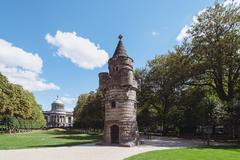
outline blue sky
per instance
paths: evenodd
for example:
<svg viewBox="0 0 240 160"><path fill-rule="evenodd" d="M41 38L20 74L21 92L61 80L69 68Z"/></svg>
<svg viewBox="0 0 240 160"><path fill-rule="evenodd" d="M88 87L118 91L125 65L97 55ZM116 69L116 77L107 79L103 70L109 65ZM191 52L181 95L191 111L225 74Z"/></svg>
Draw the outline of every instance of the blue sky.
<svg viewBox="0 0 240 160"><path fill-rule="evenodd" d="M42 105L44 110L49 109L52 101L59 95L66 104L68 110L74 107L74 100L81 94L91 91L95 91L98 87L98 72L107 71L106 59L112 55L117 44L117 37L120 32L123 36L124 45L130 57L134 59L136 67L140 68L145 66L148 60L152 59L156 55L165 53L179 43L177 37L183 28L192 23L193 18L198 12L214 3L214 0L147 0L101 0L43 0L39 1L27 0L16 1L10 0L1 0L0 5L0 72L7 76L11 82L22 84L27 89L32 90L38 102Z"/></svg>

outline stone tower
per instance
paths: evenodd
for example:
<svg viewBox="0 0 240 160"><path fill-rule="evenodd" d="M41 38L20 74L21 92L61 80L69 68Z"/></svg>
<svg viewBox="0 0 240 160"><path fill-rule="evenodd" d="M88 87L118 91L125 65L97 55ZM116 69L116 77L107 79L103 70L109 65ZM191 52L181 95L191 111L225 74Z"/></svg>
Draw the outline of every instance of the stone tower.
<svg viewBox="0 0 240 160"><path fill-rule="evenodd" d="M99 73L99 89L103 92L104 96L105 115L104 130L104 144L108 145L111 144L118 144L124 146L132 146L137 145L139 140L139 136L136 118L136 112L137 108L136 101L136 92L138 89L138 84L134 76L133 71L133 59L128 56L122 42L122 35L119 35L119 41L113 56L109 59L108 64L109 73L105 72Z"/></svg>

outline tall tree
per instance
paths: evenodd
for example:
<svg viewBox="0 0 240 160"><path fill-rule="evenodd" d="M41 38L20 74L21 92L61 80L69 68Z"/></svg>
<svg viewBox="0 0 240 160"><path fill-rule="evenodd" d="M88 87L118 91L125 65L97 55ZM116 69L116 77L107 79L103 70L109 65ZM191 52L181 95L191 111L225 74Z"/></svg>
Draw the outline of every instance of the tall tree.
<svg viewBox="0 0 240 160"><path fill-rule="evenodd" d="M216 92L219 98L223 101L231 102L235 98L238 91L239 91L240 57L240 7L233 5L229 5L225 6L222 4L216 3L215 5L206 9L206 11L201 14L197 17L197 22L193 24L189 32L191 36L191 42L192 50L191 50L193 63L194 73L198 73L194 76L195 84L211 86Z"/></svg>
<svg viewBox="0 0 240 160"><path fill-rule="evenodd" d="M81 94L78 98L78 100L75 108L74 109L73 115L74 119L74 125L75 127L79 127L80 125L80 120L82 111L87 102L89 94L89 93L85 94Z"/></svg>
<svg viewBox="0 0 240 160"><path fill-rule="evenodd" d="M179 72L179 69L183 69L185 65L186 61L179 53L169 52L169 54L159 56L155 57L152 61L149 61L148 66L146 70L146 74L143 74L144 78L142 78L141 83L141 92L138 96L138 99L140 99L140 106L145 106L147 105L157 111L158 118L156 123L161 123L158 125L163 127L163 132L165 135L168 131L169 118L169 112L172 107L175 106L181 90L183 86L184 78L185 80L184 72ZM146 109L142 111L146 111Z"/></svg>
<svg viewBox="0 0 240 160"><path fill-rule="evenodd" d="M22 86L14 84L8 82L7 78L0 73L0 113L1 117L0 117L5 123L8 127L6 127L10 130L14 129L31 128L40 128L45 127L46 123L40 106L37 103L32 93L29 92L23 89ZM27 126L25 125L28 124Z"/></svg>
<svg viewBox="0 0 240 160"><path fill-rule="evenodd" d="M235 99L239 98L240 84L240 38L240 6L233 4L229 5L225 5L218 3L214 3L216 4L208 8L198 16L196 21L191 27L188 33L190 34L189 43L182 44L182 47L187 46L188 50L190 53L189 59L191 59L191 78L186 82L192 85L203 86L208 86L215 91L220 100L226 105L225 109L228 113L231 120L232 132L233 137L234 133L239 125L234 119L235 111L231 109ZM189 52L185 54L189 56ZM239 136L240 138L240 131Z"/></svg>
<svg viewBox="0 0 240 160"><path fill-rule="evenodd" d="M74 110L74 120L75 118L74 126L78 128L91 129L103 129L104 116L104 112L102 104L103 97L101 93L102 92L95 92L97 93L91 92L88 94L84 94L79 96L78 102L76 107Z"/></svg>

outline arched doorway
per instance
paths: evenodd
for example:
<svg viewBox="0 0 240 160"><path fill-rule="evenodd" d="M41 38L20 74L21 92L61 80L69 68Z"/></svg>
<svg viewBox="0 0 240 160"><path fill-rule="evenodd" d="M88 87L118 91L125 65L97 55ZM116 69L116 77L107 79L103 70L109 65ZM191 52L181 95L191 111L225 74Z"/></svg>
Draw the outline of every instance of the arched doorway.
<svg viewBox="0 0 240 160"><path fill-rule="evenodd" d="M110 130L111 128L111 144L119 144L119 127L116 125L112 125L114 126L111 126Z"/></svg>

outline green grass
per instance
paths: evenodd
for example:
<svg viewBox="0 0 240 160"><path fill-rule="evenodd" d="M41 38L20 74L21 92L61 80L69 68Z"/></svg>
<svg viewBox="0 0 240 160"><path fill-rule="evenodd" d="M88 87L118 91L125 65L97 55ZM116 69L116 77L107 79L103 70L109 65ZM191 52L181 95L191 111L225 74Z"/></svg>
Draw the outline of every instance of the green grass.
<svg viewBox="0 0 240 160"><path fill-rule="evenodd" d="M55 130L41 131L35 131L26 133L10 134L0 134L0 149L12 149L29 148L48 147L69 146L81 144L86 143L95 142L99 140L101 136L96 134L95 135L85 134L81 134L77 132L63 130L59 130L53 129Z"/></svg>
<svg viewBox="0 0 240 160"><path fill-rule="evenodd" d="M209 148L211 147L205 148L194 148L174 149L157 151L153 151L140 154L128 158L125 160L240 160L240 147L236 146L230 146L226 147L215 147Z"/></svg>

